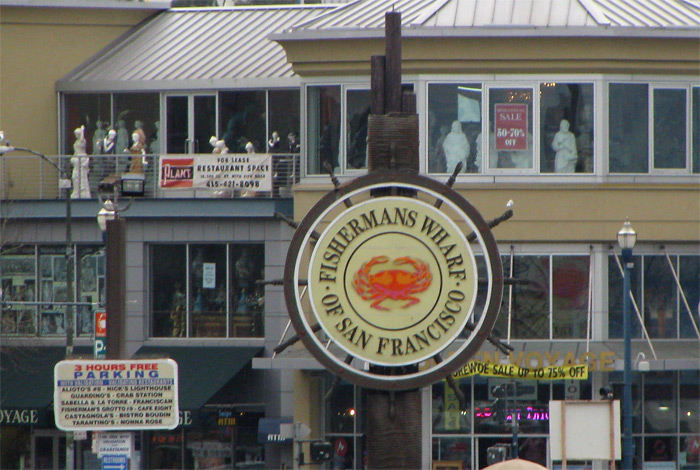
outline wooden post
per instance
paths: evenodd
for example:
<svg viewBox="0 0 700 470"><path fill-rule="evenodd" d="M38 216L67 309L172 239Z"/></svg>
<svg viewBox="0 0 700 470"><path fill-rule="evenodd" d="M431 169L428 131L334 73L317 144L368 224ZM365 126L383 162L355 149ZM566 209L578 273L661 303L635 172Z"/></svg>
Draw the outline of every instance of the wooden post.
<svg viewBox="0 0 700 470"><path fill-rule="evenodd" d="M402 99L401 80L401 56L402 52L401 41L401 12L387 12L385 15L385 33L386 75L385 89L386 99L386 113L401 112L402 108L401 103Z"/></svg>
<svg viewBox="0 0 700 470"><path fill-rule="evenodd" d="M126 220L117 218L107 221L106 240L106 300L107 322L106 359L125 359L126 354L125 341L125 291L126 271L125 260Z"/></svg>
<svg viewBox="0 0 700 470"><path fill-rule="evenodd" d="M401 85L401 12L389 12L385 14L386 32L386 57L376 56L371 57L372 70L371 75L371 113L368 119L368 172L407 170L418 173L419 164L418 145L418 117L415 113L415 96L410 93L403 93ZM420 390L412 390L392 392L373 390L368 393L366 407L367 440L367 469L402 469L411 470L423 467L422 456L422 419ZM375 189L371 194L377 198L389 194L383 189ZM371 370L380 373L389 371L372 365Z"/></svg>

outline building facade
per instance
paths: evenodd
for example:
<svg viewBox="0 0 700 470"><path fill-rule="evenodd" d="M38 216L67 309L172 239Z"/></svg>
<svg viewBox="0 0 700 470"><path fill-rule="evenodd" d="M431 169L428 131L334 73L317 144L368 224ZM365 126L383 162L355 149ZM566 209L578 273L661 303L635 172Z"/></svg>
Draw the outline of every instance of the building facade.
<svg viewBox="0 0 700 470"><path fill-rule="evenodd" d="M52 76L41 75L43 102L24 110L19 91L26 76L3 62L3 129L13 144L56 157L61 169L76 155L75 131L84 126L89 171L83 194L71 199L71 242L66 242L66 210L56 171L43 160L8 152L3 158L3 310L2 443L3 467L51 468L64 458L65 436L51 422L51 369L66 353L67 288L74 290L75 355L91 356L94 309L102 306L105 286L104 245L95 218L102 198L115 195L114 177L133 172L134 161L140 164L146 191L122 215L126 220L126 351L129 358L172 357L180 364L181 425L173 431L135 433L141 468L275 467L299 465L299 446L278 434L280 422L305 423L315 438L332 442L335 452L324 468L364 468L366 390L344 382L338 383L299 345L274 355L275 346L291 336L281 286L257 281L281 279L292 229L281 218L299 221L332 186L323 168L327 162L342 182L367 173L366 137L370 98L370 57L384 52L384 13L392 8L402 13L403 85L417 95L420 173L445 182L458 161L464 164L454 186L488 219L499 216L512 199L515 217L494 229L506 275L528 282L506 287L494 335L515 348L508 358L487 343L475 358L481 362L523 366L588 365L588 380L520 380L503 422L493 417L494 387L508 380L479 375L456 381L467 402L459 404L453 390L442 382L422 390L424 468L442 460L466 469L487 467L489 447L512 441L514 419L519 425L519 456L553 468L549 422L549 400L599 400L599 389L611 385L615 399L621 398L623 361L622 282L616 233L628 217L639 235L633 265L633 359L649 364L649 372L634 372L635 468L695 468L698 464L700 382L698 316L700 297L700 89L698 85L700 8L691 1L631 2L622 6L605 1L361 0L347 5L161 9L114 41L93 42L89 56L70 58L71 43L64 45L66 66ZM232 154L271 153L271 190L169 189L161 184L163 159L213 153L219 140ZM16 24L31 11L92 16L93 24L107 11L1 6L4 23ZM18 39L44 29L31 23L20 34L3 26L3 44L16 44L15 51L33 52ZM89 469L97 462L88 440L76 443L77 465ZM109 129L115 129L115 153L105 151ZM579 468L605 468L602 461L580 461ZM145 151L132 154L135 133ZM57 115L57 120L31 118L32 114ZM27 179L27 167L43 177Z"/></svg>

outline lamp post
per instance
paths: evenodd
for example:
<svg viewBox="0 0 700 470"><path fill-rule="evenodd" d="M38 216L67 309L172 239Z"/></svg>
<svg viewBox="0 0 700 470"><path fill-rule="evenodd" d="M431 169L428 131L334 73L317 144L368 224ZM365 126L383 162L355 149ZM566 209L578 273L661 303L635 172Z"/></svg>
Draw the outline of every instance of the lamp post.
<svg viewBox="0 0 700 470"><path fill-rule="evenodd" d="M623 430L622 453L623 460L622 465L623 470L632 470L632 466L634 454L634 445L632 433L632 389L631 366L631 329L630 306L630 278L633 265L632 258L633 248L636 242L637 235L628 218L616 236L622 252L621 257L624 268L623 291L623 319L624 341L623 408Z"/></svg>
<svg viewBox="0 0 700 470"><path fill-rule="evenodd" d="M73 279L74 275L73 262L72 217L71 196L72 182L65 164L62 168L42 153L28 148L11 146L8 141L6 146L2 142L5 138L4 133L0 130L0 156L13 151L21 151L33 154L52 165L59 173L58 188L64 190L64 196L66 203L66 220L65 224L66 238L65 254L66 262L66 286L67 296L65 321L66 343L66 358L72 357L74 346L74 307L75 299L73 287ZM74 469L74 435L71 431L66 436L66 469L70 470Z"/></svg>

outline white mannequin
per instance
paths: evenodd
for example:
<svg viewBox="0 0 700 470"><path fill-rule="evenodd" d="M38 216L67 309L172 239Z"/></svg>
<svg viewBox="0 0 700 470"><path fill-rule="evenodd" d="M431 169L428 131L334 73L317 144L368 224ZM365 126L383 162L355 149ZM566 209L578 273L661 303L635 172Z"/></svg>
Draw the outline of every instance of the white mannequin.
<svg viewBox="0 0 700 470"><path fill-rule="evenodd" d="M443 142L443 149L445 154L446 164L446 172L452 173L459 162L463 162L463 170L466 169L466 159L470 151L470 145L466 136L462 130L461 123L455 120L452 124L452 130L448 133Z"/></svg>
<svg viewBox="0 0 700 470"><path fill-rule="evenodd" d="M71 159L71 163L73 167L71 176L73 189L72 188L71 198L91 198L88 176L90 159L87 155L86 150L85 127L84 125L79 128L76 128L74 132L76 139L73 146L74 150L74 155Z"/></svg>
<svg viewBox="0 0 700 470"><path fill-rule="evenodd" d="M216 136L212 136L209 142L213 147L212 154L228 154L229 150L226 145L224 140L218 140Z"/></svg>
<svg viewBox="0 0 700 470"><path fill-rule="evenodd" d="M569 130L570 125L568 120L564 119L560 121L560 129L555 135L552 142L552 148L556 151L555 162L555 172L560 173L574 173L576 164L578 157L575 135Z"/></svg>
<svg viewBox="0 0 700 470"><path fill-rule="evenodd" d="M255 153L255 149L253 143L249 141L248 141L245 146L245 149L247 153L251 154Z"/></svg>
<svg viewBox="0 0 700 470"><path fill-rule="evenodd" d="M279 151L281 145L280 140L279 134L277 131L273 131L271 137L268 141L268 147L270 152L274 153Z"/></svg>
<svg viewBox="0 0 700 470"><path fill-rule="evenodd" d="M102 152L105 154L109 154L114 152L116 141L117 132L113 129L110 129L107 134L103 141L102 146Z"/></svg>

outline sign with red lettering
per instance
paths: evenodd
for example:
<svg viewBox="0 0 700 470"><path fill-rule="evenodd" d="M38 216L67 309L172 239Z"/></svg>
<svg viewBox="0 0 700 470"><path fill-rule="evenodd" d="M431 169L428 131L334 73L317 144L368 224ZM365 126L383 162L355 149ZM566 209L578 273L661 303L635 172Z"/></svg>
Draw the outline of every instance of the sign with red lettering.
<svg viewBox="0 0 700 470"><path fill-rule="evenodd" d="M495 104L495 120L496 150L528 150L527 138L528 122L528 104Z"/></svg>
<svg viewBox="0 0 700 470"><path fill-rule="evenodd" d="M185 157L170 155L161 156L160 171L160 189L209 189L213 192L222 191L241 191L266 192L272 190L272 155L268 154L198 154L193 156Z"/></svg>
<svg viewBox="0 0 700 470"><path fill-rule="evenodd" d="M153 359L151 360L68 360L57 363L54 369L54 414L56 426L63 431L90 430L95 431L164 429L174 429L178 424L179 420L177 363L171 359Z"/></svg>

